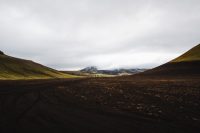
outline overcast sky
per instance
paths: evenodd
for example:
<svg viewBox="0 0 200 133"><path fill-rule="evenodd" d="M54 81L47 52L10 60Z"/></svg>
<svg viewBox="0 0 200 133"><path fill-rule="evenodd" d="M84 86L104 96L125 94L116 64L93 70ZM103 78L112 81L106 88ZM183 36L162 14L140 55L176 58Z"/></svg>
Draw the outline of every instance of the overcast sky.
<svg viewBox="0 0 200 133"><path fill-rule="evenodd" d="M0 0L0 49L7 54L18 57L33 60L42 64L58 69L63 69L67 70L78 69L88 66L96 66L102 69L123 68L151 68L166 62L181 54L192 47L200 43L200 0Z"/></svg>

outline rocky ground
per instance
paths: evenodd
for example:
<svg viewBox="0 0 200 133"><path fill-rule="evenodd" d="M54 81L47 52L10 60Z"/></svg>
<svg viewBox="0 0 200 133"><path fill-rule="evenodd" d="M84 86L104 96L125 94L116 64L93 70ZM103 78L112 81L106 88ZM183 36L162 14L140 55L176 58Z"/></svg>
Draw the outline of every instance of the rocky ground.
<svg viewBox="0 0 200 133"><path fill-rule="evenodd" d="M121 77L119 78L86 78L80 79L46 80L14 81L0 81L0 132L67 132L73 133L74 132L100 133L105 132L112 133L134 133L132 132L141 133L185 133L192 132L196 133L200 131L200 78L170 78L164 79L157 77L155 78Z"/></svg>

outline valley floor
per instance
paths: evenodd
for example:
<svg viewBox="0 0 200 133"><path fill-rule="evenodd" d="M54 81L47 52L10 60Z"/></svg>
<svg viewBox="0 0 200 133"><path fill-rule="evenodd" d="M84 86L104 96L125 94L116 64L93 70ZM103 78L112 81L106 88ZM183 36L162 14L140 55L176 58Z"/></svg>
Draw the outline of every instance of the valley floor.
<svg viewBox="0 0 200 133"><path fill-rule="evenodd" d="M26 132L32 133L39 132L53 132L57 133L61 132L78 133L82 132L91 133L174 133L195 133L200 132L200 78L171 78L165 79L159 78L147 78L122 77L118 78L93 78L71 79L43 80L17 81L0 81L0 133L17 132L21 133Z"/></svg>

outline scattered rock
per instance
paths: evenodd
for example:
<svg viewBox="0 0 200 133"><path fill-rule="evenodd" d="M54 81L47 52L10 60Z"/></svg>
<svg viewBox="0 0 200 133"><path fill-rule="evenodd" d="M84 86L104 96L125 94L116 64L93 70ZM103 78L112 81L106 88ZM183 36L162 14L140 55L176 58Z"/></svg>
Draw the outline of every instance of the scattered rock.
<svg viewBox="0 0 200 133"><path fill-rule="evenodd" d="M124 104L124 102L118 101L117 104Z"/></svg>
<svg viewBox="0 0 200 133"><path fill-rule="evenodd" d="M148 115L153 115L153 113L148 113Z"/></svg>
<svg viewBox="0 0 200 133"><path fill-rule="evenodd" d="M196 121L200 120L194 117L192 117L192 120Z"/></svg>
<svg viewBox="0 0 200 133"><path fill-rule="evenodd" d="M180 110L181 109L185 108L183 106L179 106Z"/></svg>
<svg viewBox="0 0 200 133"><path fill-rule="evenodd" d="M123 90L120 89L119 92L121 94L123 94Z"/></svg>
<svg viewBox="0 0 200 133"><path fill-rule="evenodd" d="M135 108L138 110L140 110L144 108L140 106Z"/></svg>
<svg viewBox="0 0 200 133"><path fill-rule="evenodd" d="M158 94L157 94L154 96L159 98L162 97Z"/></svg>
<svg viewBox="0 0 200 133"><path fill-rule="evenodd" d="M84 100L87 100L87 97L83 96L80 97Z"/></svg>

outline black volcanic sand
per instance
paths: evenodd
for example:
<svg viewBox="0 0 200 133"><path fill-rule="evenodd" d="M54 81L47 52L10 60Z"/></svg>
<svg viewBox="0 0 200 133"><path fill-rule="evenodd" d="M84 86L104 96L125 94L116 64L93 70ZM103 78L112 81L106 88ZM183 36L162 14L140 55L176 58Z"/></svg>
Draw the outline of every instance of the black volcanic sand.
<svg viewBox="0 0 200 133"><path fill-rule="evenodd" d="M22 133L53 132L58 133L62 132L71 133L156 133L200 133L200 78L194 78L190 77L177 79L178 78L172 78L164 79L156 77L157 78L143 78L135 76L135 78L131 77L109 78L72 79L54 80L16 81L0 81L0 133L13 133L17 132Z"/></svg>

